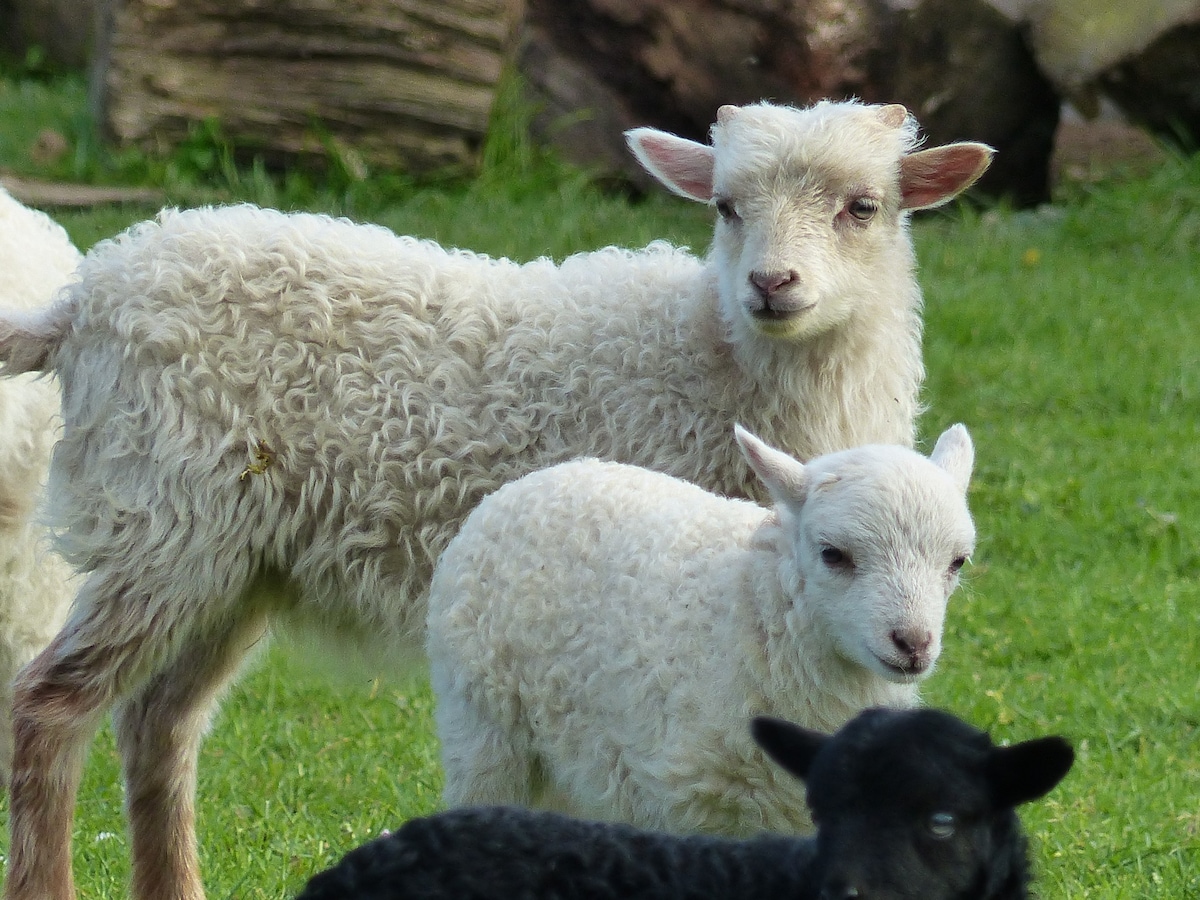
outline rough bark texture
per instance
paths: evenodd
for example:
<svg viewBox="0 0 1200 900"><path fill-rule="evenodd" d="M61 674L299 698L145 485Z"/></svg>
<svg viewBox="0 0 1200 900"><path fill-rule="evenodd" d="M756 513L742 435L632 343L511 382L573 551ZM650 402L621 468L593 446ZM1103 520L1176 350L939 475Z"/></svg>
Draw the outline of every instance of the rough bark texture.
<svg viewBox="0 0 1200 900"><path fill-rule="evenodd" d="M1156 134L1190 151L1200 150L1200 21L1174 26L1142 50L1102 74L1098 80L1099 88L1113 99L1130 120L1142 124Z"/></svg>
<svg viewBox="0 0 1200 900"><path fill-rule="evenodd" d="M1085 100L1094 79L1103 72L1138 53L1163 34L1177 25L1200 18L1200 0L987 0L995 7L1026 28L1032 49L1041 69L1060 92L1076 100Z"/></svg>
<svg viewBox="0 0 1200 900"><path fill-rule="evenodd" d="M1001 152L982 189L1027 203L1044 199L1059 101L1039 72L1017 26L982 0L918 0L893 6L883 0L530 0L519 65L542 112L536 123L540 134L575 161L638 179L620 138L624 128L648 123L694 139L703 139L719 105L764 99L804 103L827 97L903 103L915 112L933 143L967 138L989 142Z"/></svg>
<svg viewBox="0 0 1200 900"><path fill-rule="evenodd" d="M885 93L874 97L904 103L917 117L931 145L966 139L982 141L999 150L990 168L976 187L983 194L1008 196L1017 205L1037 204L1049 198L1049 172L1061 102L1057 92L1041 73L1020 30L984 0L922 0L911 9L899 13L889 68L879 84Z"/></svg>
<svg viewBox="0 0 1200 900"><path fill-rule="evenodd" d="M24 59L29 50L36 47L43 53L45 62L57 68L80 69L86 65L91 39L93 0L0 0L0 51L18 59Z"/></svg>
<svg viewBox="0 0 1200 900"><path fill-rule="evenodd" d="M519 61L521 71L541 112L534 125L540 135L574 161L641 180L625 149L621 132L630 127L649 124L702 141L720 104L773 99L786 102L858 94L873 81L890 12L882 0L600 0L530 0Z"/></svg>
<svg viewBox="0 0 1200 900"><path fill-rule="evenodd" d="M1104 99L1111 100L1129 121L1145 127L1149 132L1190 150L1200 148L1200 0L987 0L1024 28L1040 69L1077 110L1089 118L1102 117L1097 132L1114 131ZM1117 141L1123 148L1129 142Z"/></svg>
<svg viewBox="0 0 1200 900"><path fill-rule="evenodd" d="M117 142L159 152L180 143L194 124L213 118L238 146L253 149L271 159L349 151L374 164L416 171L471 164L485 132L498 78L523 10L519 0L125 0L117 2L103 99L105 125Z"/></svg>

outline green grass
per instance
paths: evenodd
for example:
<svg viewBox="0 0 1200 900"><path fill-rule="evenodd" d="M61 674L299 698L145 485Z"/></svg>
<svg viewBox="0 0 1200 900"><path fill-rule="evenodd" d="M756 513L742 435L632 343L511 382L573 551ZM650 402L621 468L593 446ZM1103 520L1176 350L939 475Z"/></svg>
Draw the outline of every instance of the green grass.
<svg viewBox="0 0 1200 900"><path fill-rule="evenodd" d="M1078 767L1060 789L1024 815L1042 851L1042 878L1046 897L1200 897L1200 666L1200 351L1196 241L1200 220L1200 164L1195 160L1169 165L1145 181L1107 186L1066 206L1023 214L996 212L921 225L917 235L926 289L930 411L923 422L927 433L955 419L969 423L978 446L978 467L971 498L981 537L966 595L951 612L946 657L925 695L1012 739L1050 729L1070 735L1079 749Z"/></svg>
<svg viewBox="0 0 1200 900"><path fill-rule="evenodd" d="M1076 769L1049 797L1024 809L1045 898L1200 898L1200 161L1174 160L1148 178L1073 190L1062 204L1035 212L957 210L917 222L915 230L927 303L926 446L949 422L966 422L978 447L971 495L981 541L948 619L945 656L924 695L1009 741L1060 731L1079 749ZM215 723L200 763L200 831L209 897L290 897L307 875L381 829L437 806L440 778L427 686L310 669L296 651L276 647L234 688ZM663 196L636 203L598 191L583 177L539 156L519 141L519 117L502 119L479 178L422 183L391 176L272 179L260 170L231 168L211 133L170 163L107 156L96 146L77 149L52 172L37 168L24 149L43 122L82 142L79 83L64 78L48 84L0 83L0 164L24 173L160 184L177 203L237 198L332 211L485 251L522 258L665 237L700 249L708 242L708 212ZM76 872L83 897L123 897L128 857L111 736L104 731L91 754L76 822ZM58 216L84 247L148 213L145 209L118 208Z"/></svg>

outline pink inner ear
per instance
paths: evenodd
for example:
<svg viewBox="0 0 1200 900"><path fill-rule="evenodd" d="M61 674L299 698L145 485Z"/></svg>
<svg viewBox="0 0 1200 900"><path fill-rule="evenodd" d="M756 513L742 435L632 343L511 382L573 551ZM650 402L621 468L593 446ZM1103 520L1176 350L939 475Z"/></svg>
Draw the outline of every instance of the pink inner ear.
<svg viewBox="0 0 1200 900"><path fill-rule="evenodd" d="M993 151L984 144L961 143L915 152L904 157L901 162L901 179L902 209L923 209L943 203L960 193L976 181L989 166Z"/></svg>
<svg viewBox="0 0 1200 900"><path fill-rule="evenodd" d="M704 203L711 199L713 187L713 152L710 147L665 134L644 134L639 137L637 146L647 169L675 192Z"/></svg>
<svg viewBox="0 0 1200 900"><path fill-rule="evenodd" d="M908 116L908 111L902 104L889 104L878 108L878 116L880 121L888 127L897 128L902 127Z"/></svg>

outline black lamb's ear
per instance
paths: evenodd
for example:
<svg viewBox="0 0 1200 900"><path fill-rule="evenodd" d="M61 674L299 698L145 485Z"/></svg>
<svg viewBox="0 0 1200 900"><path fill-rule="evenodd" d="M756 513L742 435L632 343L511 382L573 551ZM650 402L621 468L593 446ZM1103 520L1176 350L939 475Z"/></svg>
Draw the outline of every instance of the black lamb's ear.
<svg viewBox="0 0 1200 900"><path fill-rule="evenodd" d="M758 716L751 721L751 734L756 742L768 756L785 770L801 779L806 778L814 758L821 747L829 740L828 736L820 732L804 728L782 719L763 716Z"/></svg>
<svg viewBox="0 0 1200 900"><path fill-rule="evenodd" d="M996 806L1012 807L1042 797L1061 781L1073 764L1074 752L1069 742L1062 737L1050 736L993 749L988 760L988 773Z"/></svg>

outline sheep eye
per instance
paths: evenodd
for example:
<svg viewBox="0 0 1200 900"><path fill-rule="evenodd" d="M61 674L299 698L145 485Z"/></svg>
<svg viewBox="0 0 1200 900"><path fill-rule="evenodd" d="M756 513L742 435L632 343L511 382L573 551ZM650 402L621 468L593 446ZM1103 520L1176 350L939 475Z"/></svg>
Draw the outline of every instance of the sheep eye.
<svg viewBox="0 0 1200 900"><path fill-rule="evenodd" d="M717 211L722 218L727 221L739 219L732 203L728 200L723 198L718 198L715 203Z"/></svg>
<svg viewBox="0 0 1200 900"><path fill-rule="evenodd" d="M956 574L963 568L967 561L967 556L960 556L951 561L950 567L950 571L952 574Z"/></svg>
<svg viewBox="0 0 1200 900"><path fill-rule="evenodd" d="M876 213L879 207L878 202L871 198L867 197L860 197L852 199L848 204L846 208L848 213L857 220L863 222L868 222Z"/></svg>
<svg viewBox="0 0 1200 900"><path fill-rule="evenodd" d="M850 558L846 553L836 547L828 546L824 546L820 553L823 562L828 566L834 568L847 567L850 563Z"/></svg>
<svg viewBox="0 0 1200 900"><path fill-rule="evenodd" d="M938 812L931 815L928 824L929 832L935 839L944 840L951 838L955 834L956 826L956 820L953 814L945 812Z"/></svg>

